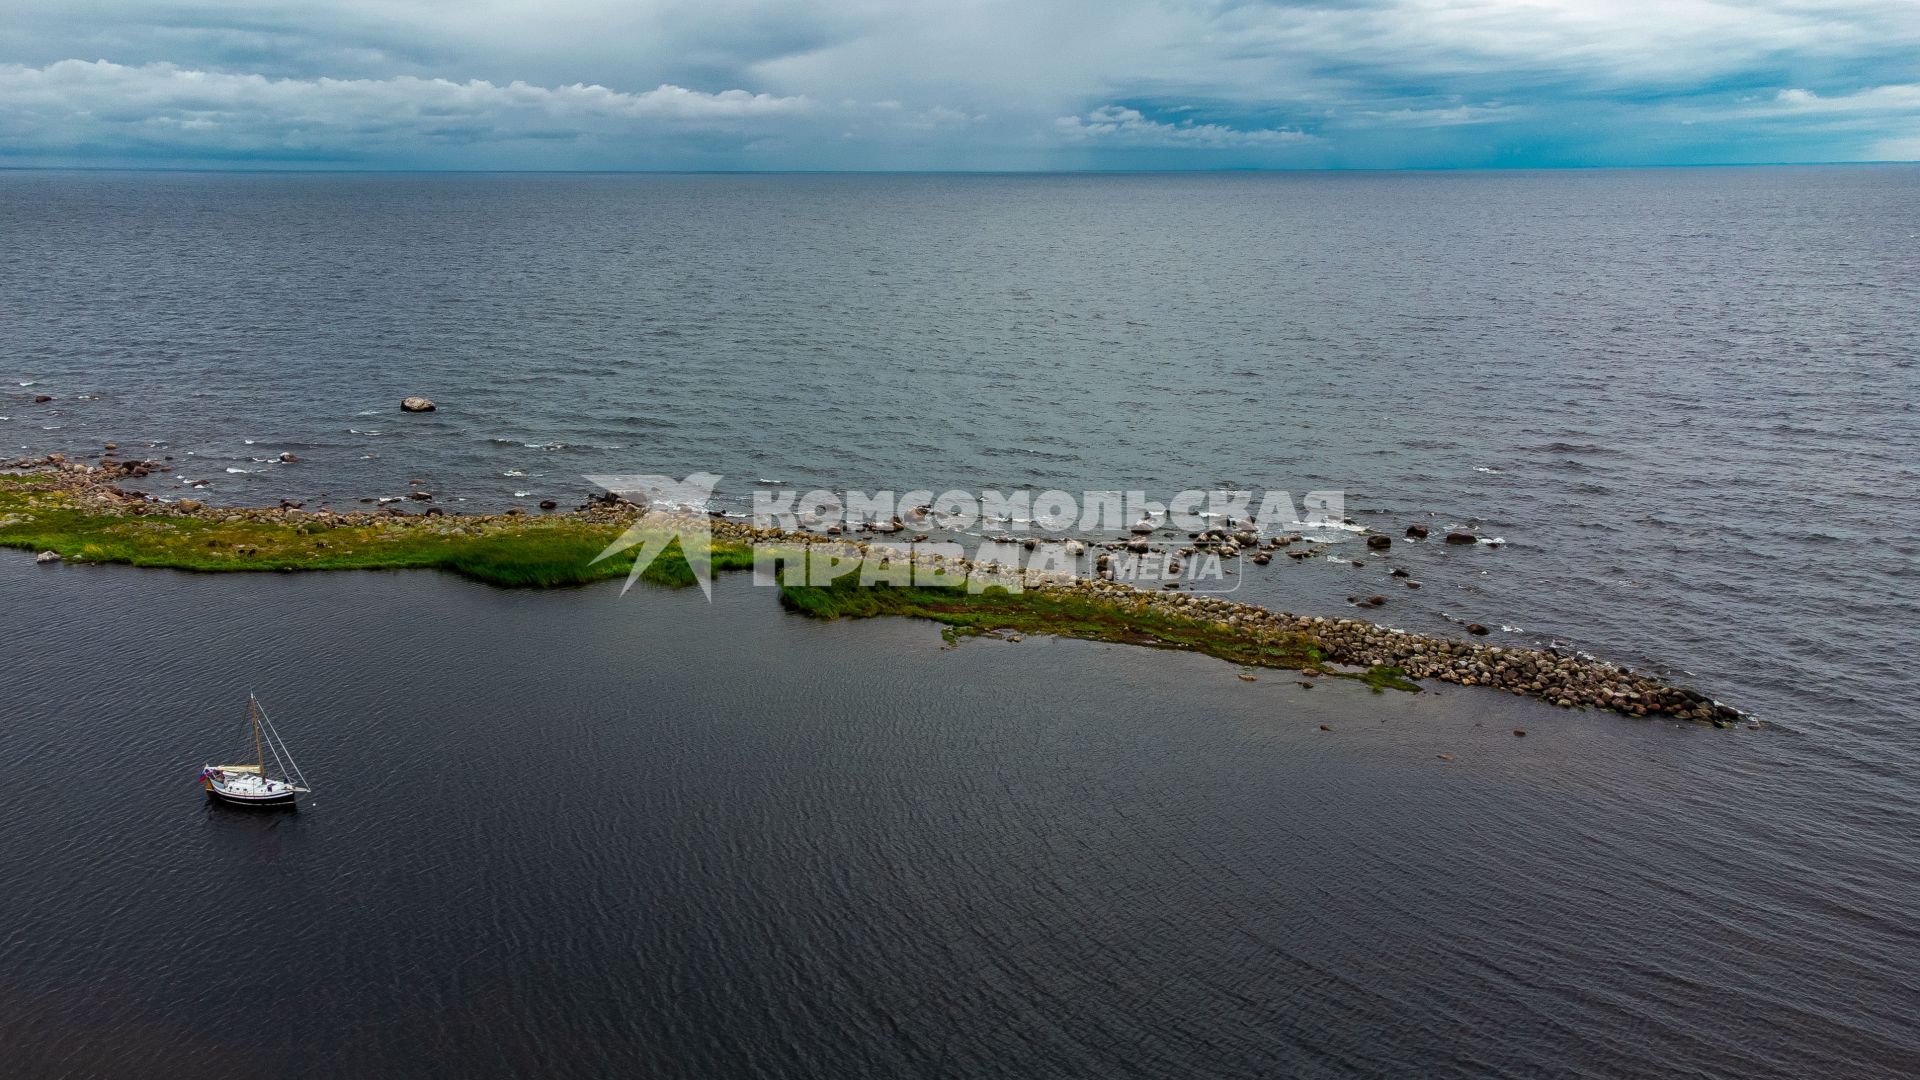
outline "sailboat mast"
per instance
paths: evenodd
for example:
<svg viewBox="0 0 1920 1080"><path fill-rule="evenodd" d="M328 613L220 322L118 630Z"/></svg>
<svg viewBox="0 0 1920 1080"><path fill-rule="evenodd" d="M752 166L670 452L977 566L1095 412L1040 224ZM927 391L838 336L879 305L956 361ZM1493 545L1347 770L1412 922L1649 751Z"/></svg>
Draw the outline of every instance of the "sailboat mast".
<svg viewBox="0 0 1920 1080"><path fill-rule="evenodd" d="M260 723L257 712L257 699L250 695L250 718L252 725L256 751L257 766L259 770L258 775L264 779L264 760L261 742L261 734Z"/></svg>

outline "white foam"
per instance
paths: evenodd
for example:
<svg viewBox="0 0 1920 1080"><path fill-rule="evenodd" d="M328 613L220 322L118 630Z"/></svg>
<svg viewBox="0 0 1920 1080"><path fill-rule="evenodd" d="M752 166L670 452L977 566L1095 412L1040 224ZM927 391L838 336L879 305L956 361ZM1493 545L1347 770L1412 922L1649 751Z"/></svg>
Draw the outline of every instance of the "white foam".
<svg viewBox="0 0 1920 1080"><path fill-rule="evenodd" d="M502 473L502 477L521 477L526 475L523 470L513 469L509 469Z"/></svg>
<svg viewBox="0 0 1920 1080"><path fill-rule="evenodd" d="M517 498L522 498L530 496L531 492L527 491L516 491L512 494Z"/></svg>
<svg viewBox="0 0 1920 1080"><path fill-rule="evenodd" d="M225 471L230 474L247 474L254 471L235 467L228 467Z"/></svg>

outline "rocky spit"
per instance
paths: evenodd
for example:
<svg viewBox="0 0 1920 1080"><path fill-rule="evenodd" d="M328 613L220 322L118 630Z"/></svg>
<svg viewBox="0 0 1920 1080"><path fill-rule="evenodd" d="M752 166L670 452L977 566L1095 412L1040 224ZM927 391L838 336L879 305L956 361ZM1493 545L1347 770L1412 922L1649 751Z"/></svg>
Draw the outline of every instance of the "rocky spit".
<svg viewBox="0 0 1920 1080"><path fill-rule="evenodd" d="M1408 678L1490 688L1533 697L1564 708L1600 708L1636 717L1667 717L1728 727L1747 719L1742 712L1696 691L1605 662L1538 648L1501 646L1406 631L1357 619L1295 615L1217 596L1141 588L1123 582L1058 574L1018 581L1023 587L1088 601L1119 614L1168 617L1208 624L1220 635L1283 647L1302 634L1316 643L1329 664L1398 667ZM307 510L291 502L278 508L213 507L191 499L168 501L118 486L118 481L141 478L167 467L158 462L104 458L92 465L54 455L11 462L11 469L52 484L73 498L78 508L99 513L182 516L223 523L274 522L322 527L383 526L418 528L450 535L479 535L496 528L524 526L529 518L516 508L504 514L447 515L435 507L410 515L398 505L357 511ZM717 540L748 544L832 545L852 553L883 553L888 543L758 526L734 519L646 508L604 493L571 510L539 515L541 519L624 526L645 515L670 528L677 519L704 520ZM918 559L957 576L986 572L1014 584L1007 570L969 560L933 557ZM1117 550L1135 541L1095 545ZM1078 541L1067 541L1069 551L1088 549Z"/></svg>

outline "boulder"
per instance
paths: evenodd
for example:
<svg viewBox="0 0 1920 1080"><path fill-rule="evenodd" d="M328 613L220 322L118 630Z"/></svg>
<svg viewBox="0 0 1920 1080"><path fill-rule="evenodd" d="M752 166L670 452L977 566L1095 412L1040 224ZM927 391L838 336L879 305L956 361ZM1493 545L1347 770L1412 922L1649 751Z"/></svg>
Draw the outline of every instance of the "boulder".
<svg viewBox="0 0 1920 1080"><path fill-rule="evenodd" d="M1444 542L1450 545L1471 545L1478 543L1478 538L1474 533L1463 531L1448 532Z"/></svg>
<svg viewBox="0 0 1920 1080"><path fill-rule="evenodd" d="M279 456L279 461L283 463L295 463L300 460L293 452L282 452Z"/></svg>
<svg viewBox="0 0 1920 1080"><path fill-rule="evenodd" d="M1366 541L1368 548L1375 550L1385 550L1391 548L1392 542L1390 537L1383 535L1369 535Z"/></svg>
<svg viewBox="0 0 1920 1080"><path fill-rule="evenodd" d="M39 552L36 558L36 562L40 564L49 564L61 561L61 556L56 552L49 550Z"/></svg>
<svg viewBox="0 0 1920 1080"><path fill-rule="evenodd" d="M33 397L34 403L50 403L53 399L50 395L42 394L38 394Z"/></svg>
<svg viewBox="0 0 1920 1080"><path fill-rule="evenodd" d="M552 510L556 509L558 505L556 500L550 499L546 499L539 502L539 507L543 510Z"/></svg>
<svg viewBox="0 0 1920 1080"><path fill-rule="evenodd" d="M410 498L417 501L429 501L433 499L433 495L430 491L422 490L415 490L409 493Z"/></svg>
<svg viewBox="0 0 1920 1080"><path fill-rule="evenodd" d="M1480 623L1470 623L1465 627L1469 633L1478 636L1484 636L1490 633L1489 628Z"/></svg>
<svg viewBox="0 0 1920 1080"><path fill-rule="evenodd" d="M1406 537L1416 539L1424 539L1430 534L1427 525L1415 523L1408 526L1405 533Z"/></svg>
<svg viewBox="0 0 1920 1080"><path fill-rule="evenodd" d="M409 396L402 400L401 407L403 411L416 413L436 411L436 405L430 399L420 396Z"/></svg>

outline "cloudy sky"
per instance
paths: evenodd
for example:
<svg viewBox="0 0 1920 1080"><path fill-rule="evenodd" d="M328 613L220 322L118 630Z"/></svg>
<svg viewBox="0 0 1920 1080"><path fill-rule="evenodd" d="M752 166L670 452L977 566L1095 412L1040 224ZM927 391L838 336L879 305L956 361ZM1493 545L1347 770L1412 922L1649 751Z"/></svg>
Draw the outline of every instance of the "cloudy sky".
<svg viewBox="0 0 1920 1080"><path fill-rule="evenodd" d="M1007 169L1483 167L1920 159L1920 2L1908 0L692 0L15 0L0 39L0 165L573 169Z"/></svg>

